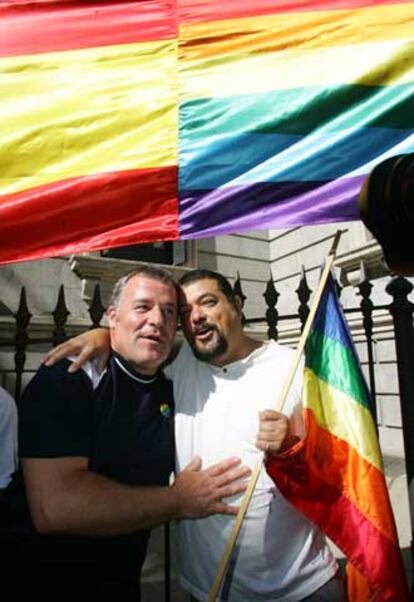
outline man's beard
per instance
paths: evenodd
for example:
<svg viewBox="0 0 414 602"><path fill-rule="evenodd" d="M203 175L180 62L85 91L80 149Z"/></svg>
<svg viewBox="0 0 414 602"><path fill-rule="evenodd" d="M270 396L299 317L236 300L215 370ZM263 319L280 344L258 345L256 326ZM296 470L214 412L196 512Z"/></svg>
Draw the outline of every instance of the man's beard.
<svg viewBox="0 0 414 602"><path fill-rule="evenodd" d="M194 354L197 359L203 362L208 362L221 356L227 351L228 347L228 342L224 335L219 332L215 327L214 329L217 334L217 340L212 346L207 349L198 349L196 340L193 342L192 349Z"/></svg>

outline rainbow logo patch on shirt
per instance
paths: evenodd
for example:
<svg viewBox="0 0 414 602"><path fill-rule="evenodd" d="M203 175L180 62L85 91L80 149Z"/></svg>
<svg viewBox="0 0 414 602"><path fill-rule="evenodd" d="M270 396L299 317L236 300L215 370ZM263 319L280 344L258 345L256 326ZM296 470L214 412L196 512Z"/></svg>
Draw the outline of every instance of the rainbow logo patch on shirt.
<svg viewBox="0 0 414 602"><path fill-rule="evenodd" d="M165 403L162 403L160 406L160 410L161 414L165 417L170 417L171 415L171 409L169 405Z"/></svg>

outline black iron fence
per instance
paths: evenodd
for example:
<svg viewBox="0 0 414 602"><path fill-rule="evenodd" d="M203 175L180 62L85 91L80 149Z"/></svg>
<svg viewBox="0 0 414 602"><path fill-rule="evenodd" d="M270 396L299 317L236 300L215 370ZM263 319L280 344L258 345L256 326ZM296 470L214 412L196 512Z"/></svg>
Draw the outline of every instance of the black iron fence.
<svg viewBox="0 0 414 602"><path fill-rule="evenodd" d="M62 284L59 290L55 308L50 315L49 327L43 328L45 335L37 336L33 334L35 330L25 288L21 289L17 311L13 314L14 324L8 324L7 330L12 332L11 336L0 335L0 353L13 353L14 359L11 366L9 362L7 367L3 366L0 359L0 382L8 388L18 404L22 393L24 375L30 375L37 368L27 364L28 353L35 351L42 352L62 342L68 338L67 323L70 313L66 304L64 288ZM96 285L91 305L89 309L90 321L89 328L99 327L106 310L101 301L100 286ZM6 379L7 375L13 378Z"/></svg>

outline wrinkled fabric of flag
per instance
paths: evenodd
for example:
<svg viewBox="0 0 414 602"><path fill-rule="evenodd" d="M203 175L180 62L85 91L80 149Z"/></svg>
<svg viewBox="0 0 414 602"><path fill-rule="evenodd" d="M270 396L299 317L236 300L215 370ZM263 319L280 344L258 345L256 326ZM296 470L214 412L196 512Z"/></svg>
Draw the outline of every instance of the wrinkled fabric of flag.
<svg viewBox="0 0 414 602"><path fill-rule="evenodd" d="M304 393L304 413L306 428L306 437L287 453L285 458L270 458L267 462L267 469L286 498L320 528L340 548L347 558L347 590L349 602L408 602L409 596L393 513L389 498L372 410L372 402L352 339L336 293L334 278L330 275L319 305L306 346Z"/></svg>
<svg viewBox="0 0 414 602"><path fill-rule="evenodd" d="M356 201L362 182L374 165L388 156L414 151L414 3L388 0L226 0L156 0L97 2L24 1L0 2L0 263L148 242L197 238L257 229L278 228L358 219Z"/></svg>

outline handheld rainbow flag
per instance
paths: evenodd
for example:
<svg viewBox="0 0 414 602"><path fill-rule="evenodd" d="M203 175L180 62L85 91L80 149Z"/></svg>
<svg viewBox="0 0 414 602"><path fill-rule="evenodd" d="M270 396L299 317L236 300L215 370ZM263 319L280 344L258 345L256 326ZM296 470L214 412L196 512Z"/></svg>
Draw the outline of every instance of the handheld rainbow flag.
<svg viewBox="0 0 414 602"><path fill-rule="evenodd" d="M389 499L371 406L371 400L346 321L336 295L334 278L330 273L306 345L306 356L304 410L307 436L304 441L293 448L291 456L279 461L273 457L267 461L267 469L284 495L311 520L319 526L344 553L348 559L347 576L348 599L352 602L386 602L407 601L409 597L392 510Z"/></svg>
<svg viewBox="0 0 414 602"><path fill-rule="evenodd" d="M383 158L414 151L412 96L414 91L414 22L412 2L401 0L159 0L90 2L0 0L0 109L2 120L0 147L0 263L161 240L187 239L252 229L300 225L357 219L356 198L366 174Z"/></svg>

